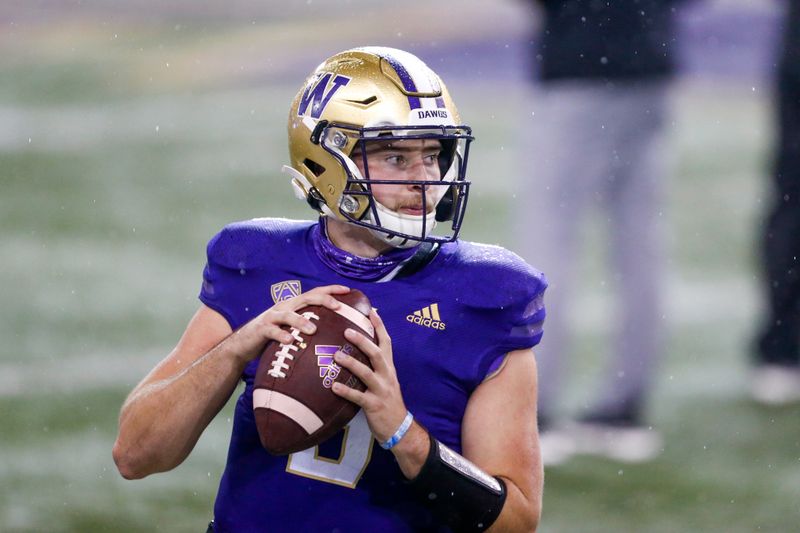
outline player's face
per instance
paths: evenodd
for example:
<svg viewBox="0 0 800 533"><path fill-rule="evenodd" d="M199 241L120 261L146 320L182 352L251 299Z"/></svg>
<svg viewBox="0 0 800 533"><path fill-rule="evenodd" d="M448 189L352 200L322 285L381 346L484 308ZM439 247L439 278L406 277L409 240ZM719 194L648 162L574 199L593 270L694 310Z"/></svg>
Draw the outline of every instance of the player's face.
<svg viewBox="0 0 800 533"><path fill-rule="evenodd" d="M417 181L438 181L442 178L438 160L441 152L441 142L434 139L409 139L410 140L375 141L367 144L366 151L370 183L374 198L383 205L393 211L410 215L423 215L422 191L424 187L427 214L435 210L432 187L413 183ZM366 176L362 153L358 148L350 155L363 175ZM398 184L381 184L380 180L400 180L408 183Z"/></svg>

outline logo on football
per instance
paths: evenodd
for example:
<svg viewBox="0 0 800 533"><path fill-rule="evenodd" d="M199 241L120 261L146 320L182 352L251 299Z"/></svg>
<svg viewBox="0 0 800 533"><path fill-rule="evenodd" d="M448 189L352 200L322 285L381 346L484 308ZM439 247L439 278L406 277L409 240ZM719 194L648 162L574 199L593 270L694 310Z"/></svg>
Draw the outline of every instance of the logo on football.
<svg viewBox="0 0 800 533"><path fill-rule="evenodd" d="M275 455L284 455L312 447L333 436L357 414L359 407L332 392L331 387L336 381L363 391L366 387L345 368L335 363L333 356L338 349L369 365L368 357L344 338L344 329L351 328L359 331L374 341L375 331L368 317L371 307L368 298L360 291L352 289L348 294L334 296L342 303L336 311L320 306L311 306L301 309L301 314L316 324L317 329L314 335L305 335L293 327L290 331L294 339L291 344L269 343L262 354L254 380L253 403L255 419L261 442L265 449Z"/></svg>

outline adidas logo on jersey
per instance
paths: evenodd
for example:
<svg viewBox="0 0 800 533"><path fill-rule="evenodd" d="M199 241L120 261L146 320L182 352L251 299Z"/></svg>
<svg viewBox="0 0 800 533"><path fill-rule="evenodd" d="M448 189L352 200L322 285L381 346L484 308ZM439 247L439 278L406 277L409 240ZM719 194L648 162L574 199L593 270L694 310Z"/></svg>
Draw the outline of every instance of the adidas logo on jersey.
<svg viewBox="0 0 800 533"><path fill-rule="evenodd" d="M412 323L438 330L445 330L446 324L441 319L438 308L438 303L434 303L419 310L407 315L406 320Z"/></svg>

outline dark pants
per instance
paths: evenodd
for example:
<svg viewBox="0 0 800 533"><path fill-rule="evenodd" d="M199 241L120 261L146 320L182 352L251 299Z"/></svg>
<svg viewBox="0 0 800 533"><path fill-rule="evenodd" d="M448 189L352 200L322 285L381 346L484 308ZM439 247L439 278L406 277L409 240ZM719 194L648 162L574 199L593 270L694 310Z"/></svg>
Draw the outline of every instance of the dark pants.
<svg viewBox="0 0 800 533"><path fill-rule="evenodd" d="M762 242L763 264L768 302L768 312L762 329L757 338L757 364L800 365L800 66L800 42L796 42L800 33L790 25L800 22L800 8L794 6L787 26L787 32L778 84L778 124L777 151L773 176L774 195L767 218Z"/></svg>

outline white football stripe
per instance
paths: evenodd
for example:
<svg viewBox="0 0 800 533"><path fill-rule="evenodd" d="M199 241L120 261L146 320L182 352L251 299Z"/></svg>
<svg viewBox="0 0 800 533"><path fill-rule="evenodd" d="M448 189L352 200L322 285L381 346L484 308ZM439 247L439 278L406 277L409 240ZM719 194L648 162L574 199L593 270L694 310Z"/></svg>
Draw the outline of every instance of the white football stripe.
<svg viewBox="0 0 800 533"><path fill-rule="evenodd" d="M420 59L411 53L401 50L392 48L382 47L367 46L358 49L387 58L399 64L403 67L414 84L416 88L417 92L432 92L439 89L435 75L429 67Z"/></svg>
<svg viewBox="0 0 800 533"><path fill-rule="evenodd" d="M369 319L364 315L352 307L340 302L339 308L335 310L335 312L368 333L373 339L375 335L374 328Z"/></svg>
<svg viewBox="0 0 800 533"><path fill-rule="evenodd" d="M418 92L423 93L429 93L438 89L435 83L435 79L429 67L421 60L415 56L407 52L396 50L390 53L405 68L416 87Z"/></svg>
<svg viewBox="0 0 800 533"><path fill-rule="evenodd" d="M280 392L264 389L255 389L253 393L253 408L266 408L281 413L299 424L309 435L322 427L323 421L310 409L305 405L295 399Z"/></svg>

